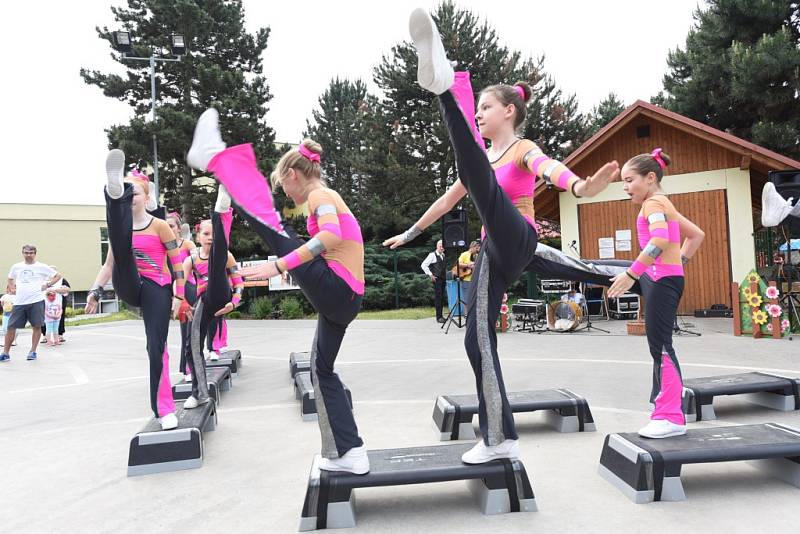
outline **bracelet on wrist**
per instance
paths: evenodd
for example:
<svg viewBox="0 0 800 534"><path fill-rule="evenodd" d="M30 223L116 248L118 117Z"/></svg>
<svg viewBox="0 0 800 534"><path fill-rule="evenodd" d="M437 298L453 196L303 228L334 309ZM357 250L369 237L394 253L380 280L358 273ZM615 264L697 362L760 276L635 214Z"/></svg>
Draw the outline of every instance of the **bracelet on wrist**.
<svg viewBox="0 0 800 534"><path fill-rule="evenodd" d="M625 273L628 277L635 281L636 281L640 280L635 276L628 270L626 270Z"/></svg>
<svg viewBox="0 0 800 534"><path fill-rule="evenodd" d="M579 180L576 180L572 185L570 188L571 193L572 193L575 198L582 198L575 192L575 188L576 186L579 182Z"/></svg>

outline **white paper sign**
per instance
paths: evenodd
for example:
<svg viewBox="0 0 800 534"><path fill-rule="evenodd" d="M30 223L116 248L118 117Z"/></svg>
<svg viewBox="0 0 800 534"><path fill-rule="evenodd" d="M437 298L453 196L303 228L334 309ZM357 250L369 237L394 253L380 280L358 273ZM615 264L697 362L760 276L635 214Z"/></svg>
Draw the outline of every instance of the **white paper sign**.
<svg viewBox="0 0 800 534"><path fill-rule="evenodd" d="M631 236L631 230L629 229L626 229L622 230L616 230L615 235L615 239L618 241L631 241L632 237Z"/></svg>
<svg viewBox="0 0 800 534"><path fill-rule="evenodd" d="M619 251L631 251L631 241L629 240L620 240L616 242L616 250Z"/></svg>
<svg viewBox="0 0 800 534"><path fill-rule="evenodd" d="M610 247L601 247L599 250L599 259L615 259L614 247L612 246Z"/></svg>
<svg viewBox="0 0 800 534"><path fill-rule="evenodd" d="M614 238L612 237L603 237L598 239L598 246L600 249L605 248L612 248L613 250L614 244Z"/></svg>

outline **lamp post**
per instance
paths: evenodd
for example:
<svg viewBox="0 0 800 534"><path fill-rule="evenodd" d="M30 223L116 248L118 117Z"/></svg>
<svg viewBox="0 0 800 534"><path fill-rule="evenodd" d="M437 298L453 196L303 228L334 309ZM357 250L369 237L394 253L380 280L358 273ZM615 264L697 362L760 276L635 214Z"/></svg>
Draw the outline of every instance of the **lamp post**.
<svg viewBox="0 0 800 534"><path fill-rule="evenodd" d="M170 34L171 53L177 58L156 57L155 52L151 52L150 57L142 57L126 56L132 49L132 40L130 32L124 31L116 31L112 33L113 46L116 50L122 53L122 60L147 61L150 65L151 94L152 110L152 117L151 119L154 123L156 119L156 89L155 66L156 62L181 62L181 56L185 54L185 40L183 35L179 34ZM158 165L157 136L155 132L153 134L153 158L154 182L157 199L160 193L159 173Z"/></svg>

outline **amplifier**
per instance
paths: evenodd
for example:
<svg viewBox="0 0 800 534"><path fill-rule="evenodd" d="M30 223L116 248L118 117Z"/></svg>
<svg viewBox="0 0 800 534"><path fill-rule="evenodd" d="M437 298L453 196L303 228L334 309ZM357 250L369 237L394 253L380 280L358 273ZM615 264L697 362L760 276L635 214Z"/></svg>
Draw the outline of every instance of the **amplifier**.
<svg viewBox="0 0 800 534"><path fill-rule="evenodd" d="M733 317L733 309L696 309L694 312L694 317L729 318Z"/></svg>
<svg viewBox="0 0 800 534"><path fill-rule="evenodd" d="M544 314L545 307L546 305L544 301L522 299L513 305L512 306L512 313L516 315L521 315L530 314L535 315Z"/></svg>
<svg viewBox="0 0 800 534"><path fill-rule="evenodd" d="M544 280L544 279L540 281L541 293L555 293L562 294L568 292L571 288L572 284L568 281L554 279Z"/></svg>

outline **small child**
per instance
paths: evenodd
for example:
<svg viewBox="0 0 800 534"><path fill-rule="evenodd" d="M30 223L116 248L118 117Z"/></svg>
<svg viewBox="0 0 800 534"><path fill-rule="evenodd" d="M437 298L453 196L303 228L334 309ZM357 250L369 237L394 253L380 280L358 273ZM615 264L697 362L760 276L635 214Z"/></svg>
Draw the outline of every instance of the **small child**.
<svg viewBox="0 0 800 534"><path fill-rule="evenodd" d="M15 295L9 293L5 293L0 299L0 303L2 303L2 308L3 314L2 321L2 325L0 328L0 335L5 336L10 318L15 299ZM12 345L16 345L16 336L12 343Z"/></svg>
<svg viewBox="0 0 800 534"><path fill-rule="evenodd" d="M54 291L50 290L46 292L45 307L45 321L47 346L55 346L61 344L58 333L58 328L62 312L62 306Z"/></svg>

